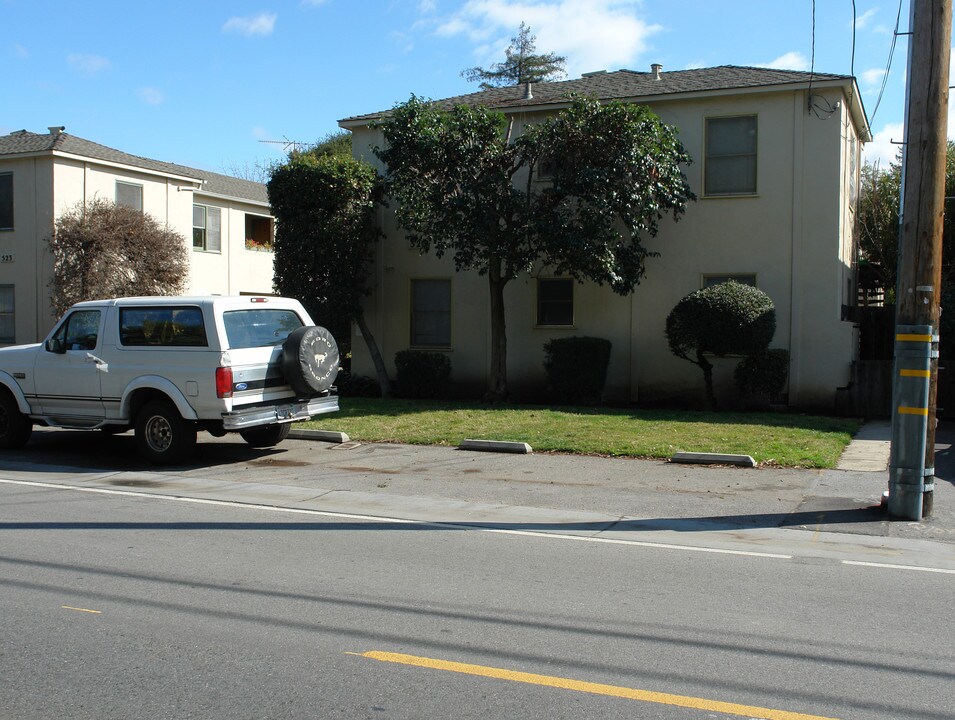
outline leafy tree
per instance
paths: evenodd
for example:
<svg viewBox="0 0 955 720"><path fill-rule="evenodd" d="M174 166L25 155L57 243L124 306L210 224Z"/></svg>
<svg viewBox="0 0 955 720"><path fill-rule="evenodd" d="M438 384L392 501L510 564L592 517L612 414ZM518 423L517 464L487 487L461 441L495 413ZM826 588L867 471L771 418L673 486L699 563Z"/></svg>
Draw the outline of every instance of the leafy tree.
<svg viewBox="0 0 955 720"><path fill-rule="evenodd" d="M897 275L899 224L899 210L901 186L901 157L884 170L877 164L867 163L863 166L859 210L859 240L862 261L870 266L890 298L894 297ZM955 283L955 201L946 199L946 211L943 224L943 249L942 272L943 285ZM945 198L955 197L955 142L949 140L947 147L945 174Z"/></svg>
<svg viewBox="0 0 955 720"><path fill-rule="evenodd" d="M644 236L656 234L658 220L668 211L678 218L692 194L678 165L690 161L672 130L645 107L574 99L572 107L514 139L511 125L503 114L483 107L460 106L446 111L413 96L380 125L387 147L374 150L388 168L387 191L397 202L396 217L409 242L423 252L450 253L457 270L472 270L488 277L491 315L491 364L487 394L492 401L507 397L504 287L538 261L579 279L607 283L620 295L631 292L644 273L644 260L651 255L641 243ZM552 185L539 191L533 182L535 168L542 160L554 164Z"/></svg>
<svg viewBox="0 0 955 720"><path fill-rule="evenodd" d="M480 81L482 91L496 87L545 82L562 79L566 74L565 70L566 58L553 53L535 54L536 46L536 36L532 35L529 27L522 21L517 35L511 39L511 43L505 51L505 60L499 63L495 63L488 69L480 67L473 67L463 71L461 75L471 82Z"/></svg>
<svg viewBox="0 0 955 720"><path fill-rule="evenodd" d="M362 300L371 293L370 269L374 242L380 237L376 219L376 208L380 193L377 173L372 166L340 153L319 152L292 153L287 163L274 168L267 186L272 212L276 220L274 284L281 294L299 298L313 316L345 343L350 340L350 322L356 322L373 358L383 396L390 396L390 385L381 355L363 312Z"/></svg>
<svg viewBox="0 0 955 720"><path fill-rule="evenodd" d="M704 376L707 408L716 409L712 374L713 366L706 356L742 355L746 356L759 354L766 350L776 330L776 322L774 304L767 294L753 287L732 281L728 281L693 292L681 299L666 318L666 335L672 354L699 366Z"/></svg>
<svg viewBox="0 0 955 720"><path fill-rule="evenodd" d="M101 199L95 199L85 204L80 203L57 218L49 244L53 261L52 294L51 301L54 312L59 315L76 302L101 298L136 296L177 295L183 291L188 270L187 241L182 235L162 226L148 214Z"/></svg>

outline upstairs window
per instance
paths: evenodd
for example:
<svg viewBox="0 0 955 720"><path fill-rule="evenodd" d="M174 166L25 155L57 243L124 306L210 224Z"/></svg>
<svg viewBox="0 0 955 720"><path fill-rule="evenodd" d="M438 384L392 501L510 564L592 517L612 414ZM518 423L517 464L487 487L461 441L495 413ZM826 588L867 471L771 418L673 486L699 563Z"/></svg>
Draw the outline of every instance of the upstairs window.
<svg viewBox="0 0 955 720"><path fill-rule="evenodd" d="M221 252L221 208L199 205L194 205L193 212L193 250L208 252Z"/></svg>
<svg viewBox="0 0 955 720"><path fill-rule="evenodd" d="M141 212L143 211L143 186L138 184L116 181L116 197L115 201L116 205L121 206L128 207Z"/></svg>
<svg viewBox="0 0 955 720"><path fill-rule="evenodd" d="M271 251L273 247L273 241L272 218L264 216L260 216L249 214L245 214L245 247L250 250L265 251Z"/></svg>
<svg viewBox="0 0 955 720"><path fill-rule="evenodd" d="M415 347L439 347L446 348L451 346L451 281L447 279L428 279L426 280L412 280L411 345Z"/></svg>
<svg viewBox="0 0 955 720"><path fill-rule="evenodd" d="M553 278L549 279L538 279L537 326L568 326L573 325L574 318L573 295L573 280L569 278Z"/></svg>
<svg viewBox="0 0 955 720"><path fill-rule="evenodd" d="M704 194L709 196L754 195L757 190L757 119L755 115L706 119L705 181Z"/></svg>
<svg viewBox="0 0 955 720"><path fill-rule="evenodd" d="M14 230L13 195L13 173L0 173L0 230Z"/></svg>

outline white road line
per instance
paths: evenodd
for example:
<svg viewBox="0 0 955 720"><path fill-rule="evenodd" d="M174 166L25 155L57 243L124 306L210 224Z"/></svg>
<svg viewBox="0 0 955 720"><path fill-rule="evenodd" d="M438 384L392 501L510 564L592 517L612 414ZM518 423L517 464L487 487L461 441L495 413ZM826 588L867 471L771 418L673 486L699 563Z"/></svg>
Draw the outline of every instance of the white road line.
<svg viewBox="0 0 955 720"><path fill-rule="evenodd" d="M843 560L842 563L846 565L890 569L905 570L949 574L955 575L955 570L949 569L920 566L893 564L858 561Z"/></svg>

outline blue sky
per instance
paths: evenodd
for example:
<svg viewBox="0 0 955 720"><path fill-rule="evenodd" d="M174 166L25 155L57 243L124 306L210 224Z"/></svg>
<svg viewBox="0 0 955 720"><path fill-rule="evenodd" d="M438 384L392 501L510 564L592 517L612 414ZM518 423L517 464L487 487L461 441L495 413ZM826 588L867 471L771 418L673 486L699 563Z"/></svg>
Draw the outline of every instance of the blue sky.
<svg viewBox="0 0 955 720"><path fill-rule="evenodd" d="M389 108L415 94L434 99L477 90L460 76L461 69L496 62L523 20L537 37L538 50L567 55L569 77L600 69L648 70L651 63L663 63L664 71L729 64L808 70L812 61L819 72L856 74L876 139L866 151L869 158L894 156L890 139L901 140L907 41L900 36L881 104L873 119L900 5L898 0L856 0L855 24L852 0L816 0L814 45L811 0L364 0L234 0L230 2L154 2L0 0L0 135L20 129L43 133L50 125L65 125L69 133L131 153L219 172L242 172L282 158L282 146L260 140L314 141L334 131L340 118ZM909 0L901 0L901 32L908 29Z"/></svg>

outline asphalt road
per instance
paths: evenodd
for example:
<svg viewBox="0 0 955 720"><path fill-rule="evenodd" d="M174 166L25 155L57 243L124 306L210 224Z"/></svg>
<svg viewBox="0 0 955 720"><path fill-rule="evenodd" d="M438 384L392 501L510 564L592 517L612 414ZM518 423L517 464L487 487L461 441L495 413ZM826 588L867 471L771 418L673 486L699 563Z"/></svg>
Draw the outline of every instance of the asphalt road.
<svg viewBox="0 0 955 720"><path fill-rule="evenodd" d="M235 505L37 485L17 479L0 485L0 717L21 718L662 718L952 718L955 714L955 631L948 619L955 574L847 563L820 556L699 552L675 546L583 542L573 539Z"/></svg>

